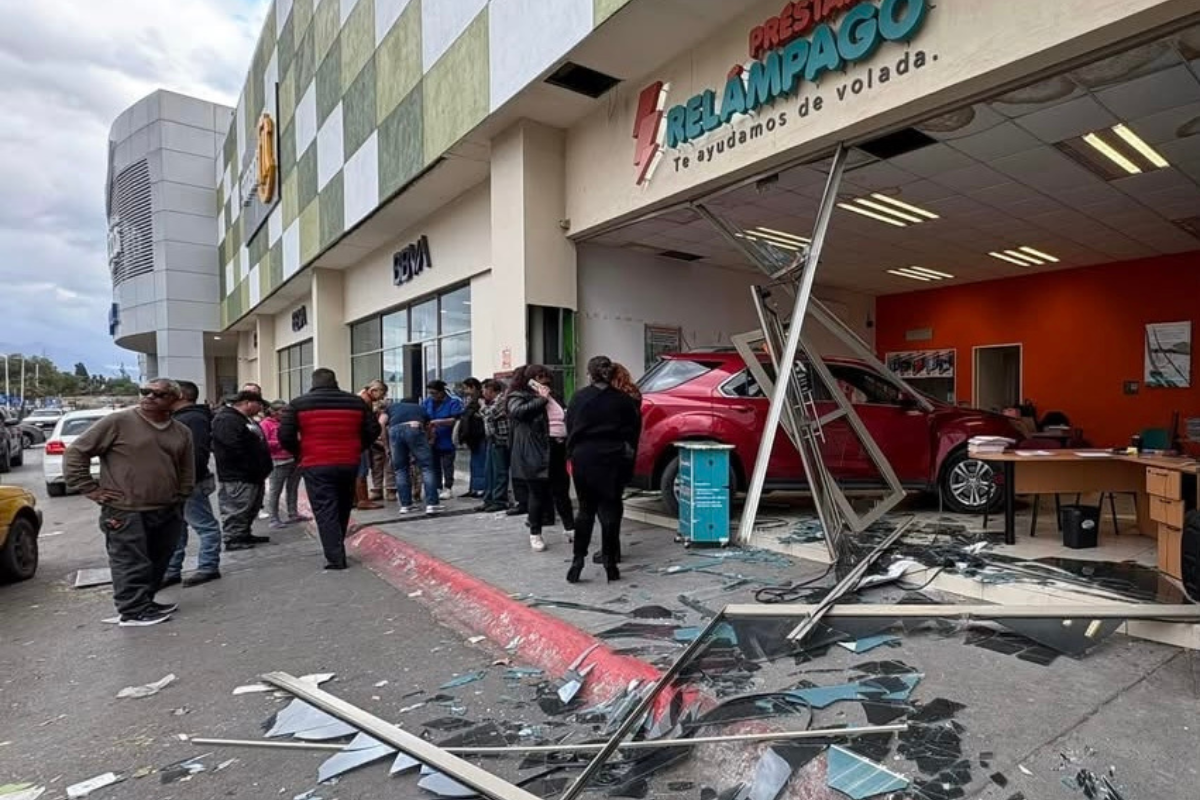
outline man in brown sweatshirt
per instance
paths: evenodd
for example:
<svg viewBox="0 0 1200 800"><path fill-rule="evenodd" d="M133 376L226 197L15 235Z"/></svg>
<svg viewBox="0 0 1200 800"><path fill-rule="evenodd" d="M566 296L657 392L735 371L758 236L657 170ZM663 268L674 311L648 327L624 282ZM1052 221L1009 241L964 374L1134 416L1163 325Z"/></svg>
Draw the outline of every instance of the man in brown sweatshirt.
<svg viewBox="0 0 1200 800"><path fill-rule="evenodd" d="M190 429L172 418L172 407L181 396L179 385L168 379L153 379L140 388L141 399L138 407L114 412L100 419L70 445L64 456L64 475L68 487L83 494L101 506L100 527L104 534L112 574L114 598L122 626L149 626L168 620L176 607L153 601L185 525L182 510L195 485L195 467ZM102 471L98 482L91 477L91 458L99 457Z"/></svg>

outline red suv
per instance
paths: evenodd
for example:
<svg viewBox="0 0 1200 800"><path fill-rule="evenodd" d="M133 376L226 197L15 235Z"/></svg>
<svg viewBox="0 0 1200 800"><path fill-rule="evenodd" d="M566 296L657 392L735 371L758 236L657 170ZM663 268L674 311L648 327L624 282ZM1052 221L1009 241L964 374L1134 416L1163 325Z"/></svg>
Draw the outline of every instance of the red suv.
<svg viewBox="0 0 1200 800"><path fill-rule="evenodd" d="M739 491L747 488L770 404L739 355L733 350L668 355L641 379L643 428L635 468L634 484L640 488L661 490L666 510L674 516L679 510L675 490L679 464L674 444L685 440L714 440L733 445L732 467ZM845 393L906 488L916 491L940 491L947 509L960 513L981 512L1001 497L991 493L994 472L988 464L967 455L967 440L979 434L1020 438L1012 422L1001 415L953 406L926 398L934 408L929 411L861 360L826 358L826 364L839 385L834 389ZM844 489L880 487L883 481L844 419L824 425L823 454L830 471ZM805 489L805 479L799 454L782 429L776 436L765 487L769 490ZM818 415L837 408L830 391L812 373Z"/></svg>

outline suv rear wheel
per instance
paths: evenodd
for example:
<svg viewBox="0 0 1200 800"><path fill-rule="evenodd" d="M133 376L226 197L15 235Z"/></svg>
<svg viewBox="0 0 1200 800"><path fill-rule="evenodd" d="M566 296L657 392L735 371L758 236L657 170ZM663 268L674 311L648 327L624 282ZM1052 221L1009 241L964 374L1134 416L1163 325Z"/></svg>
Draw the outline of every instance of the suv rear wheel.
<svg viewBox="0 0 1200 800"><path fill-rule="evenodd" d="M964 448L948 456L942 467L939 488L945 506L954 513L971 514L980 514L987 510L996 510L1003 499L996 483L996 472L989 463L973 457Z"/></svg>
<svg viewBox="0 0 1200 800"><path fill-rule="evenodd" d="M11 523L5 544L0 549L0 579L12 581L28 580L35 574L38 564L38 548L36 526L27 517L18 517Z"/></svg>
<svg viewBox="0 0 1200 800"><path fill-rule="evenodd" d="M659 484L663 506L667 515L673 518L677 518L679 513L679 494L678 477L680 466L680 460L676 454L664 469Z"/></svg>

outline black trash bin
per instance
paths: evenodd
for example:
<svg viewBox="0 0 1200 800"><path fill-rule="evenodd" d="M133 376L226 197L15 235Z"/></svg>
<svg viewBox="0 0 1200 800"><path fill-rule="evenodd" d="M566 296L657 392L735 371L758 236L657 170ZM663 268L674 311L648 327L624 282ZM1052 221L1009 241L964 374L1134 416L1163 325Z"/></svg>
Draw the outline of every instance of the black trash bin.
<svg viewBox="0 0 1200 800"><path fill-rule="evenodd" d="M1064 546L1074 549L1096 548L1098 544L1098 538L1100 507L1077 505L1062 505L1060 513L1060 521Z"/></svg>

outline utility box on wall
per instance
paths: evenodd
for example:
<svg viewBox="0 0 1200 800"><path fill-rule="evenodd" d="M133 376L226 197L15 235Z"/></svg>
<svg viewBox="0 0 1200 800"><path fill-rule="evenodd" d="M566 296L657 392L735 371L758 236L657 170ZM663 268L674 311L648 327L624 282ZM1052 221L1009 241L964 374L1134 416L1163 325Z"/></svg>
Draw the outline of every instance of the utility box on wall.
<svg viewBox="0 0 1200 800"><path fill-rule="evenodd" d="M680 462L678 477L679 505L679 532L687 546L696 543L726 545L730 538L730 505L731 495L729 455L734 446L712 442L701 441L697 442L682 442L677 445Z"/></svg>

